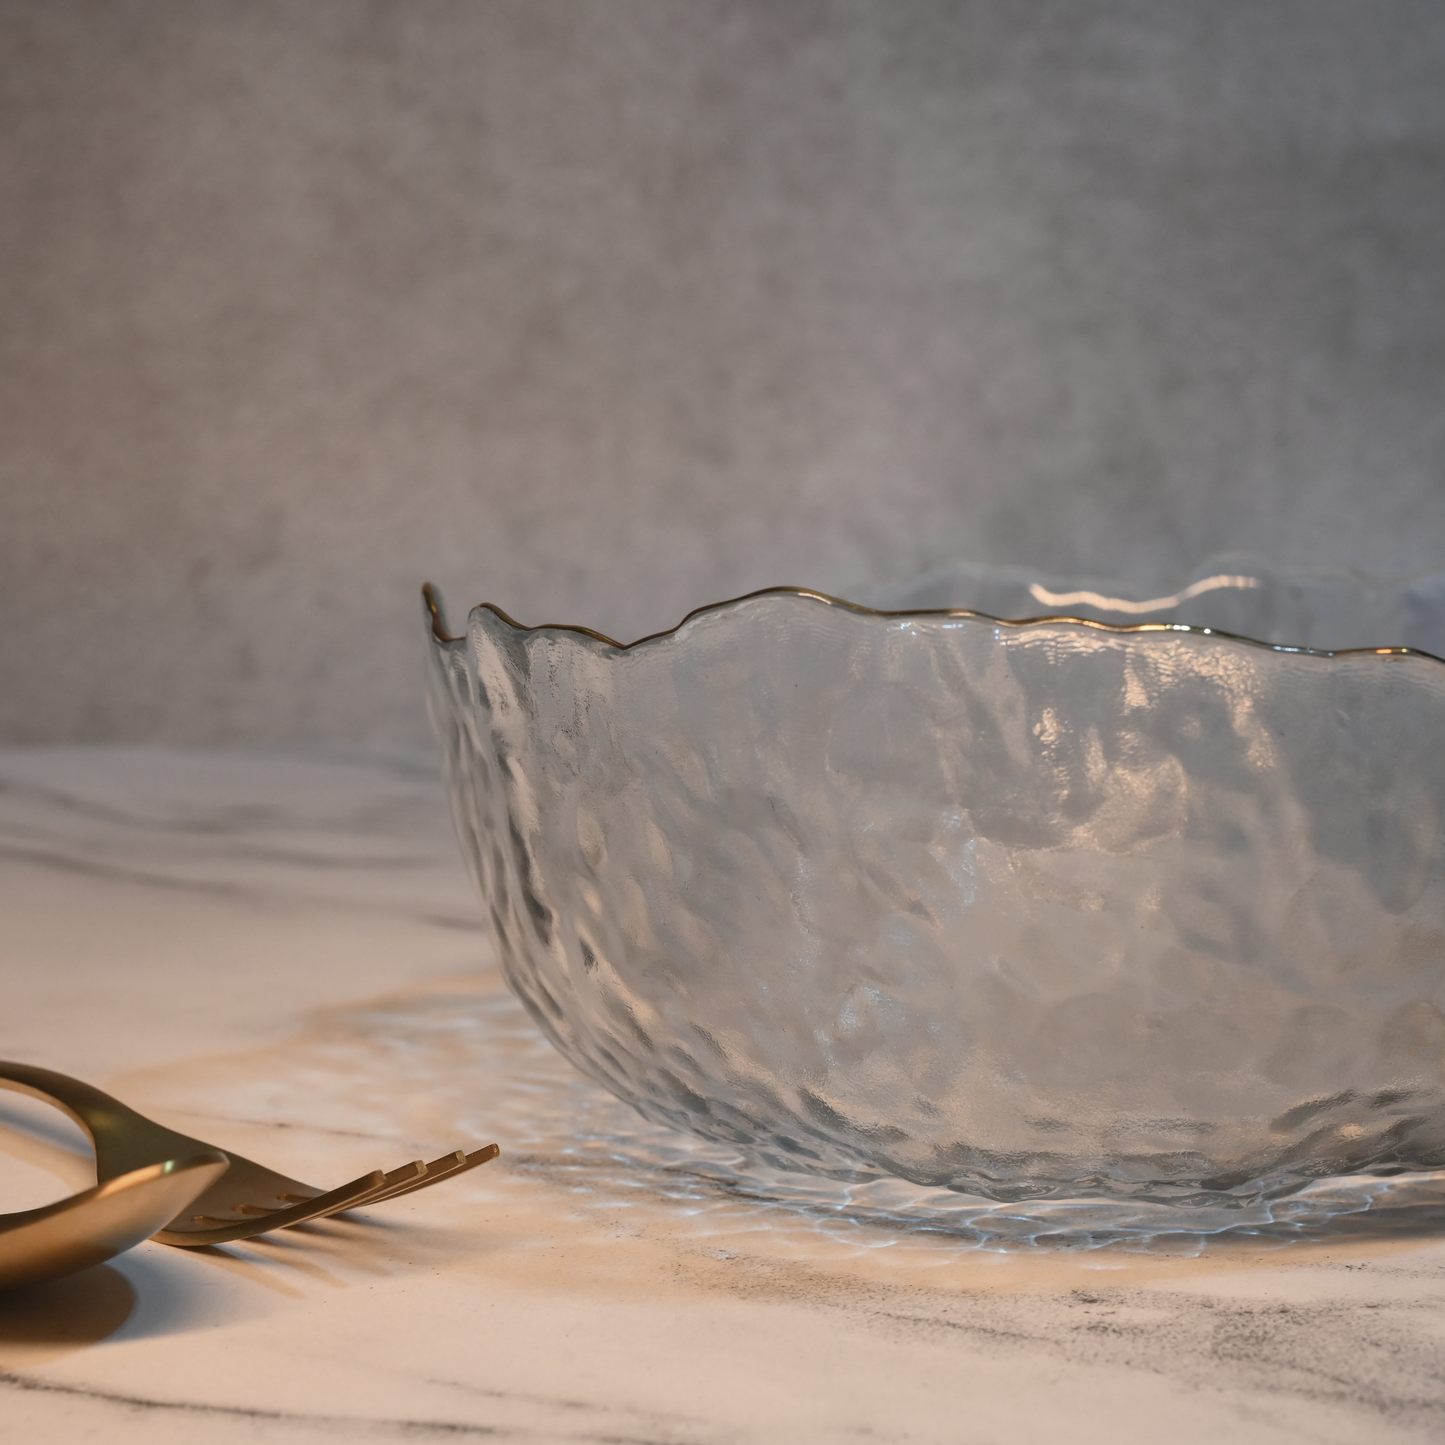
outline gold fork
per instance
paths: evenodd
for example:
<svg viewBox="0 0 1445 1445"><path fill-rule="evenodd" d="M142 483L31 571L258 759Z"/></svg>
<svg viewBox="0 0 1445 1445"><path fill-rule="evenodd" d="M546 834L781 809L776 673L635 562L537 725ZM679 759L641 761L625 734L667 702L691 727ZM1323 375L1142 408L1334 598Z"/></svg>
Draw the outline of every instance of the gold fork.
<svg viewBox="0 0 1445 1445"><path fill-rule="evenodd" d="M162 1127L96 1088L58 1072L20 1063L0 1061L0 1087L36 1096L61 1108L87 1132L95 1146L98 1182L100 1186L151 1165L202 1154L222 1153L230 1165L188 1207L151 1237L160 1242L183 1247L200 1247L241 1239L400 1196L458 1175L498 1156L495 1143L469 1153L459 1150L428 1163L416 1160L388 1173L374 1171L328 1192L268 1169L231 1151Z"/></svg>

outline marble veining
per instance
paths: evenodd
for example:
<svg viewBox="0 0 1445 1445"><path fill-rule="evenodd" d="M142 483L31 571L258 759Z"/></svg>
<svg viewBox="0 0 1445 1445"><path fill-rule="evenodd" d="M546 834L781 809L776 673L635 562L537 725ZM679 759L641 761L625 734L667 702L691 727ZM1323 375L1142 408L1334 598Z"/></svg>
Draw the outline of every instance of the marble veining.
<svg viewBox="0 0 1445 1445"><path fill-rule="evenodd" d="M995 1442L1016 1439L1332 1442L1438 1440L1445 1431L1445 1190L1417 1179L1349 1213L1216 1236L987 1231L910 1213L904 1201L832 1197L781 1182L765 1199L729 1178L725 1156L635 1119L551 1052L501 985L450 835L441 788L429 758L392 755L81 749L0 752L1 1052L85 1074L156 1116L321 1183L475 1138L503 1145L497 1165L388 1208L194 1256L149 1245L85 1275L0 1299L0 1436L31 1441L302 1441L439 1438L705 1445L788 1439ZM77 1140L7 1100L0 1111L0 1184L9 1208L65 1193L82 1167Z"/></svg>

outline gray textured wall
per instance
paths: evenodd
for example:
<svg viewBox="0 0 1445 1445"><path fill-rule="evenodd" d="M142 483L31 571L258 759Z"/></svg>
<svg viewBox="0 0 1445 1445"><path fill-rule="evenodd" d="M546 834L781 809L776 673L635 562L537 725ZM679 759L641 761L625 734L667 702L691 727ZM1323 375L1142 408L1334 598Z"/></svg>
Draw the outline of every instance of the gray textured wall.
<svg viewBox="0 0 1445 1445"><path fill-rule="evenodd" d="M1445 9L1437 0L1027 0L0 0L0 733L11 739L422 738L416 583L433 575L459 607L488 597L525 621L568 620L634 636L722 596L784 580L841 591L957 556L1162 580L1223 547L1392 572L1445 563Z"/></svg>

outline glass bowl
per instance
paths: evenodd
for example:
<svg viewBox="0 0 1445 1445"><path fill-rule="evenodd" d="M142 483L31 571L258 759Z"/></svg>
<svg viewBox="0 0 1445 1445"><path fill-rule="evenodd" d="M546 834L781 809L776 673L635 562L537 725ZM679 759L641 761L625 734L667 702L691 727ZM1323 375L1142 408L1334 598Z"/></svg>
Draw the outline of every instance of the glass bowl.
<svg viewBox="0 0 1445 1445"><path fill-rule="evenodd" d="M650 1119L743 1148L764 1167L861 1181L889 1176L994 1201L1102 1197L1214 1206L1284 1195L1321 1176L1445 1168L1445 663L1403 646L1331 653L1145 619L1129 607L1181 599L1090 595L1123 604L1131 625L1052 617L1010 623L969 611L880 612L807 591L776 588L696 611L674 630L624 647L580 627L521 627L490 604L472 610L466 639L453 637L430 590L432 697L460 838L495 933L508 983L562 1054ZM1279 588L1256 568L1184 598L1255 592L1261 624Z"/></svg>

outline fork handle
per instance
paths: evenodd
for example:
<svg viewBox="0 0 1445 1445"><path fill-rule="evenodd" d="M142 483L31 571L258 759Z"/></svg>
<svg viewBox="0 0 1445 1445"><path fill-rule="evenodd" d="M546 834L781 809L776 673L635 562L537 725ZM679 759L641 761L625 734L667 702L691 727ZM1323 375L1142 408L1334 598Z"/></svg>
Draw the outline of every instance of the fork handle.
<svg viewBox="0 0 1445 1445"><path fill-rule="evenodd" d="M11 1061L0 1061L0 1088L34 1096L63 1110L87 1132L95 1149L98 1183L102 1183L158 1162L212 1151L214 1146L158 1125L95 1087L55 1071Z"/></svg>

